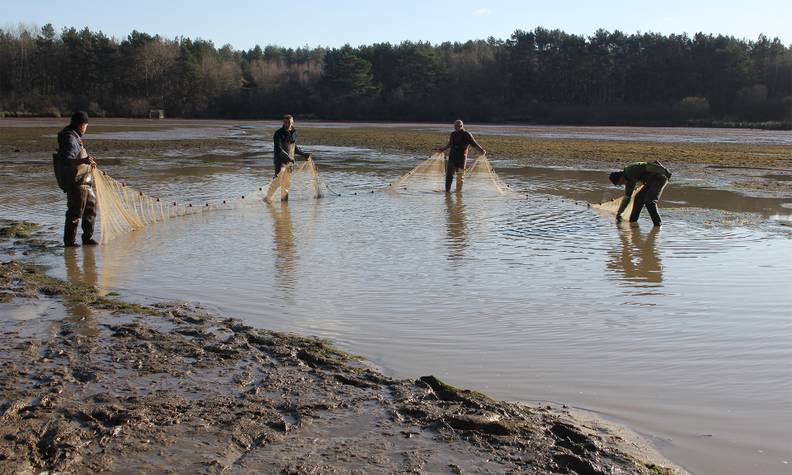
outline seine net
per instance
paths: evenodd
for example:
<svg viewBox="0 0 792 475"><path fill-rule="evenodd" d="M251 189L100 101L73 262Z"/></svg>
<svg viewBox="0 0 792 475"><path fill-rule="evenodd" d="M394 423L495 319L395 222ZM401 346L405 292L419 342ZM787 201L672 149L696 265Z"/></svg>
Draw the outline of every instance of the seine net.
<svg viewBox="0 0 792 475"><path fill-rule="evenodd" d="M590 207L607 215L611 215L615 216L619 208L624 195L618 197L611 200L600 203L589 203ZM623 216L629 216L632 211L635 201L635 197L642 187L637 187L633 194L631 200L624 212Z"/></svg>
<svg viewBox="0 0 792 475"><path fill-rule="evenodd" d="M441 189L444 187L445 167L445 159L443 153L436 153L402 176L397 180L386 188L387 191L406 190L415 188L426 189Z"/></svg>
<svg viewBox="0 0 792 475"><path fill-rule="evenodd" d="M427 189L440 191L444 190L447 161L442 153L436 153L418 165L386 188L387 191L392 191L416 189ZM463 190L470 188L481 190L493 190L502 195L514 193L498 176L488 160L486 155L482 154L475 158L472 166L468 167L464 174L455 174L455 183L461 176L464 182ZM456 188L456 183L452 186Z"/></svg>
<svg viewBox="0 0 792 475"><path fill-rule="evenodd" d="M477 157L471 167L469 167L465 174L465 178L464 187L469 188L491 190L495 190L500 195L517 194L509 186L504 183L496 173L486 155L482 154Z"/></svg>
<svg viewBox="0 0 792 475"><path fill-rule="evenodd" d="M271 197L280 189L282 198L289 194L299 199L321 198L321 184L319 180L317 167L311 158L304 162L284 168L267 186L238 198L209 203L182 203L149 196L113 178L103 171L96 169L93 174L96 191L100 228L101 243L105 243L120 235L153 223L162 222L176 217L225 209L232 209L263 202L267 197Z"/></svg>
<svg viewBox="0 0 792 475"><path fill-rule="evenodd" d="M313 159L309 157L306 161L287 165L282 167L278 175L271 181L266 190L265 201L269 202L273 201L278 191L280 191L280 200L285 201L291 198L295 198L299 200L322 197L321 186L318 175L318 170Z"/></svg>

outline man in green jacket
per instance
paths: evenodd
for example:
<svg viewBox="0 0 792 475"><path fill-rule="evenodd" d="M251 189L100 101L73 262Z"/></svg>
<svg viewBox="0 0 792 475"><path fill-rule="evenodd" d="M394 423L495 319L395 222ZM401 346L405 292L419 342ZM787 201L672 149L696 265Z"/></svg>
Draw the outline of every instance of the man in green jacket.
<svg viewBox="0 0 792 475"><path fill-rule="evenodd" d="M625 186L625 194L617 213L617 222L622 221L622 214L629 205L635 188L639 182L644 185L636 195L629 221L636 223L644 206L645 206L655 226L661 226L662 222L656 205L664 188L671 176L670 172L658 162L656 161L652 163L638 162L626 166L622 171L613 172L609 176L610 181L617 186Z"/></svg>

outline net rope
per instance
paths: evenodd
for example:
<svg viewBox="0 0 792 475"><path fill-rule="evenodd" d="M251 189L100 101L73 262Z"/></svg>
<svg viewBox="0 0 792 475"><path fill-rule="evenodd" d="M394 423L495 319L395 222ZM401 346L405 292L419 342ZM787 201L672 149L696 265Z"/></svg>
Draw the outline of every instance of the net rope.
<svg viewBox="0 0 792 475"><path fill-rule="evenodd" d="M297 199L319 199L322 195L322 186L314 160L310 158L304 162L283 167L280 173L266 186L238 198L199 204L166 200L150 196L115 179L104 171L97 168L93 173L99 219L100 243L104 244L118 236L154 223L163 222L176 217L227 209L234 209L244 206L263 203L269 196L271 202L275 193L280 189L282 201L289 195Z"/></svg>

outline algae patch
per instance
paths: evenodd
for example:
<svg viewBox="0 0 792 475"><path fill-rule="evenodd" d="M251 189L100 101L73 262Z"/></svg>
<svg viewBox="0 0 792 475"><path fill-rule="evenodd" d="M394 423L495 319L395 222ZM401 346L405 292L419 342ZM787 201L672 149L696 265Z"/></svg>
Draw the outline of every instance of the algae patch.
<svg viewBox="0 0 792 475"><path fill-rule="evenodd" d="M27 239L32 237L40 228L38 224L26 221L4 221L0 225L0 237L5 238L22 238Z"/></svg>

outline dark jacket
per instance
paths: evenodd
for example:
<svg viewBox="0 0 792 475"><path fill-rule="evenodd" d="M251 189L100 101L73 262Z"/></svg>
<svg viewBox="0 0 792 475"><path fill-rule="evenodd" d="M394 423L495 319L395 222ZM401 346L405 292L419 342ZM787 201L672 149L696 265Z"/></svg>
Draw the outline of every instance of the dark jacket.
<svg viewBox="0 0 792 475"><path fill-rule="evenodd" d="M464 161L467 156L469 146L473 146L480 150L481 148L470 133L466 130L463 129L458 131L454 131L450 134L448 146L449 148L449 158L453 161Z"/></svg>
<svg viewBox="0 0 792 475"><path fill-rule="evenodd" d="M625 195L631 197L638 182L647 183L656 179L670 179L671 173L658 162L650 163L642 162L638 162L627 166L623 170L624 175L626 182L625 191Z"/></svg>
<svg viewBox="0 0 792 475"><path fill-rule="evenodd" d="M90 166L84 162L84 157L88 155L84 151L81 137L78 131L71 126L67 126L58 133L58 149L57 153L53 154L53 164L56 177L59 186L62 190L67 191L76 186L86 185L90 183Z"/></svg>
<svg viewBox="0 0 792 475"><path fill-rule="evenodd" d="M295 129L288 130L281 126L275 133L273 137L274 145L274 162L287 163L293 160L293 154L290 154L290 148L294 147L294 152L306 158L309 154L300 149L296 144L297 134Z"/></svg>
<svg viewBox="0 0 792 475"><path fill-rule="evenodd" d="M656 161L652 163L642 162L637 162L626 166L623 170L625 181L625 195L616 214L620 215L626 209L630 202L635 189L639 182L645 184L655 181L662 181L663 185L671 176L671 172L658 162Z"/></svg>

